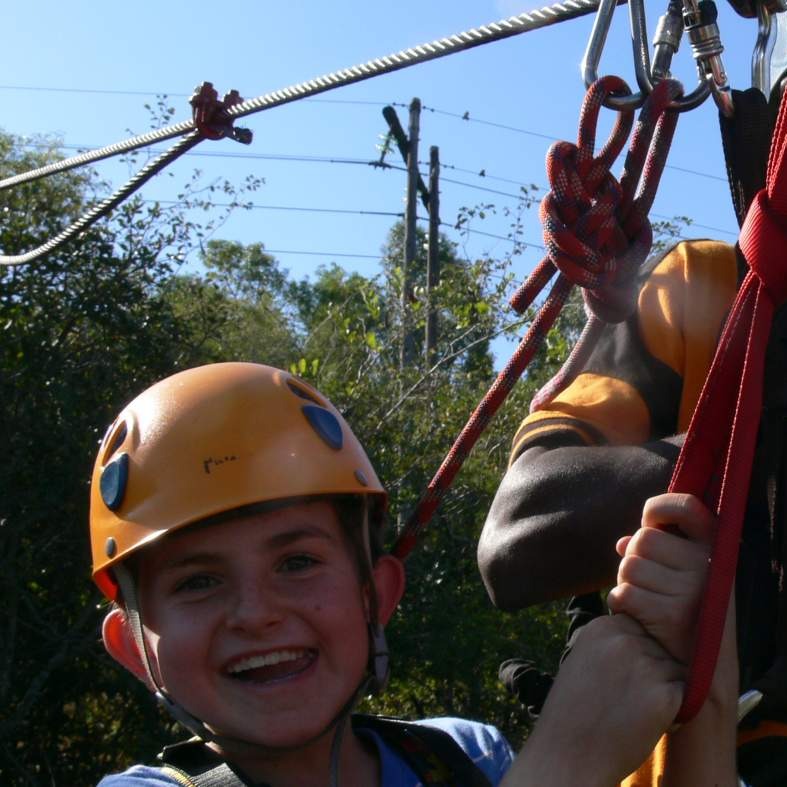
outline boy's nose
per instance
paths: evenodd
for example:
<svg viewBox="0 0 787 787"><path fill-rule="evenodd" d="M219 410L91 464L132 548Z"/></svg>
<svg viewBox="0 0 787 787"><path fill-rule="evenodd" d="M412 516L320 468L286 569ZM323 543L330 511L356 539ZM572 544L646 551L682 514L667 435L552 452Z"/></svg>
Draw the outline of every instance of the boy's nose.
<svg viewBox="0 0 787 787"><path fill-rule="evenodd" d="M232 605L227 614L226 625L230 629L254 632L274 626L283 619L283 607L276 595L254 581L241 585L234 596Z"/></svg>

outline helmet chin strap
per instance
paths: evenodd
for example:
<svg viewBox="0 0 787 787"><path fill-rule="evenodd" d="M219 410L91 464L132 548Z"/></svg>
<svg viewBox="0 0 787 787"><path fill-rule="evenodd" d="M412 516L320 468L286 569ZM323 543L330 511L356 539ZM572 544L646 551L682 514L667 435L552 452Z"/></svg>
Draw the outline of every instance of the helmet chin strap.
<svg viewBox="0 0 787 787"><path fill-rule="evenodd" d="M370 655L371 670L369 691L374 694L381 693L385 690L390 676L390 656L384 629L379 623L369 623Z"/></svg>
<svg viewBox="0 0 787 787"><path fill-rule="evenodd" d="M125 611L146 675L149 685L153 688L156 699L163 705L173 718L193 734L206 742L215 742L223 747L236 748L240 745L250 747L254 745L248 742L216 735L201 721L172 699L160 685L153 671L149 652L143 630L140 608L135 585L132 575L124 565L118 564L112 568L122 593Z"/></svg>

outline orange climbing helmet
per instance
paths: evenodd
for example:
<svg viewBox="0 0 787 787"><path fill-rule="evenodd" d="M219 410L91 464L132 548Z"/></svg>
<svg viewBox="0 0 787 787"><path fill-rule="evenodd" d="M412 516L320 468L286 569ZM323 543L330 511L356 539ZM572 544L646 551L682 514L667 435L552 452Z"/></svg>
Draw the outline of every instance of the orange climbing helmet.
<svg viewBox="0 0 787 787"><path fill-rule="evenodd" d="M248 363L221 363L185 370L151 386L125 407L103 438L92 474L90 520L94 580L106 596L115 601L119 590L110 568L162 535L217 514L257 503L314 496L351 495L370 496L383 507L387 496L362 446L334 406L310 385L286 372L263 365Z"/></svg>

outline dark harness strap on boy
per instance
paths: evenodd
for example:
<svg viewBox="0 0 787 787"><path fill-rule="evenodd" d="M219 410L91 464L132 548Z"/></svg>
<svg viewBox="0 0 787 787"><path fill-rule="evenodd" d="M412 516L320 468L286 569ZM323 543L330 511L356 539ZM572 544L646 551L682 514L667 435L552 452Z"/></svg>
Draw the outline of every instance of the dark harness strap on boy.
<svg viewBox="0 0 787 787"><path fill-rule="evenodd" d="M362 734L366 730L377 734L406 761L423 783L435 787L492 787L490 781L449 733L437 728L392 718L360 714L354 714L352 718L353 730ZM196 737L164 748L159 757L166 772L186 787L268 787L264 784L253 782L218 757Z"/></svg>

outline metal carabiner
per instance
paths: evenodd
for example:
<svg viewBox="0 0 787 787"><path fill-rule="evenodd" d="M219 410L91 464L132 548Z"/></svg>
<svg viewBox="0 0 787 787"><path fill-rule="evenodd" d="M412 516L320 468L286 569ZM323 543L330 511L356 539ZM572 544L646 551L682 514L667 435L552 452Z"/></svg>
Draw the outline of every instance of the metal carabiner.
<svg viewBox="0 0 787 787"><path fill-rule="evenodd" d="M777 28L774 24L770 10L762 3L758 3L756 7L758 22L758 34L752 56L751 69L752 86L758 88L768 99L771 89L771 80L770 65L776 38Z"/></svg>
<svg viewBox="0 0 787 787"><path fill-rule="evenodd" d="M665 14L660 17L653 40L654 52L654 59L653 66L649 75L654 84L665 78L671 77L671 64L673 55L677 52L685 27L685 17L683 3L679 0L670 0ZM690 110L702 104L711 92L711 86L703 76L698 80L698 84L692 92L675 100L669 108L681 112Z"/></svg>
<svg viewBox="0 0 787 787"><path fill-rule="evenodd" d="M752 74L752 86L757 88L765 95L766 99L770 97L771 90L787 69L787 48L783 42L787 32L787 0L776 0L772 3L766 2L755 3L758 21L758 36L752 56L751 70ZM778 40L782 38L782 43L777 47Z"/></svg>
<svg viewBox="0 0 787 787"><path fill-rule="evenodd" d="M586 49L580 65L581 71L586 88L590 87L598 78L598 68L615 9L621 0L600 0L596 15ZM647 54L646 72L650 70L649 55L646 44L643 48L642 42L637 40L637 36L642 32L639 28L635 28L633 6L642 4L642 0L630 0L629 4L635 65L638 84L642 70L639 66L639 57L644 49ZM644 103L646 96L642 89L638 93L627 96L609 96L604 102L604 106L620 111L637 109Z"/></svg>
<svg viewBox="0 0 787 787"><path fill-rule="evenodd" d="M721 112L728 117L733 115L733 106L730 86L721 57L724 48L721 41L717 20L717 9L713 0L683 0L684 8L684 25L690 41L693 56L697 64L700 81L707 86Z"/></svg>
<svg viewBox="0 0 787 787"><path fill-rule="evenodd" d="M671 65L673 56L678 51L684 30L681 0L669 0L667 11L659 18L653 40L654 53L651 73L653 80L657 82L671 76Z"/></svg>
<svg viewBox="0 0 787 787"><path fill-rule="evenodd" d="M605 102L605 106L618 110L635 109L641 106L657 82L669 76L672 57L678 48L685 23L701 75L693 92L672 102L670 109L681 112L696 108L713 92L718 104L725 99L724 90L730 92L719 56L722 49L714 16L709 18L709 6L704 0L700 3L703 13L689 14L698 5L695 0L683 0L684 8L680 11L680 0L670 0L667 11L660 19L654 39L655 55L653 68L651 64L643 0L629 0L629 13L635 72L640 92L628 97L610 96ZM601 0L581 66L586 88L598 78L598 67L615 8L621 0Z"/></svg>

